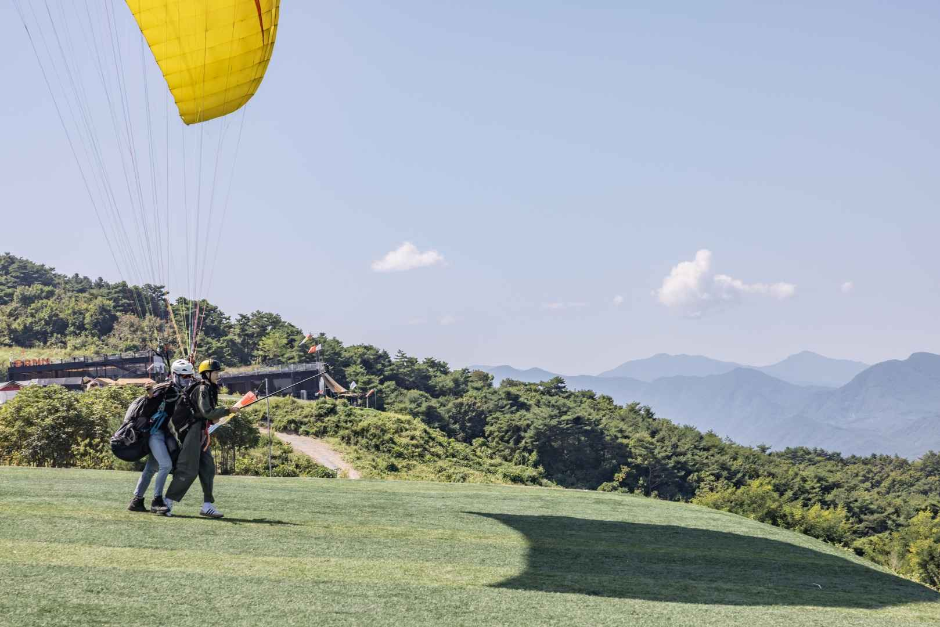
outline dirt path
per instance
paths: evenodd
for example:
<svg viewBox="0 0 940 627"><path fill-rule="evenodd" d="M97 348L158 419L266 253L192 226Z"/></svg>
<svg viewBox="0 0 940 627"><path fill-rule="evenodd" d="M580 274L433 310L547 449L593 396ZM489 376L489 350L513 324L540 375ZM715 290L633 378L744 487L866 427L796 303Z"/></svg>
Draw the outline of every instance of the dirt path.
<svg viewBox="0 0 940 627"><path fill-rule="evenodd" d="M342 458L341 454L334 449L326 442L320 439L301 435L274 432L275 437L291 446L297 451L310 457L319 464L337 472L337 476L352 479L361 479L360 473ZM259 430L267 436L267 429L261 426Z"/></svg>

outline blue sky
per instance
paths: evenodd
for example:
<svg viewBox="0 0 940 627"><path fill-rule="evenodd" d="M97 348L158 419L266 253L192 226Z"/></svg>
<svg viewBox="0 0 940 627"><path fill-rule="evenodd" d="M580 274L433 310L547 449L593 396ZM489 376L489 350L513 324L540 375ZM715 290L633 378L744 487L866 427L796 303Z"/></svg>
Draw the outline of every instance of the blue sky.
<svg viewBox="0 0 940 627"><path fill-rule="evenodd" d="M229 312L273 310L306 329L463 365L506 363L588 374L658 352L692 353L759 365L801 350L873 362L921 351L940 352L937 240L940 229L940 124L936 123L940 96L940 7L937 3L811 2L759 7L747 2L673 3L667 7L618 2L399 2L313 3L283 0L277 48L262 87L248 108L217 272L208 297ZM72 272L118 279L18 16L9 2L0 4L0 66L9 95L0 102L0 179L5 213L0 248ZM375 263L407 242L416 249L384 265ZM411 261L424 267L384 272Z"/></svg>

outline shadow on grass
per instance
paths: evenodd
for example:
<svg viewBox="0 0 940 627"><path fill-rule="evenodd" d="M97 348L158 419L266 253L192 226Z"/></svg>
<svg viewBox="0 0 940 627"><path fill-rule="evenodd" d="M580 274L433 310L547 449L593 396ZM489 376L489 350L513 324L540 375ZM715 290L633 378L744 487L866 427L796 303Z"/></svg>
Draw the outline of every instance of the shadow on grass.
<svg viewBox="0 0 940 627"><path fill-rule="evenodd" d="M215 519L203 516L194 516L173 514L173 518L188 519L199 519L222 523L237 524L255 524L273 526L303 526L298 523L294 523L280 520L263 518L249 519L236 518L227 516Z"/></svg>
<svg viewBox="0 0 940 627"><path fill-rule="evenodd" d="M494 586L505 588L672 602L735 605L797 605L822 607L875 608L918 602L940 602L940 595L929 588L854 562L849 559L779 541L730 533L675 526L592 520L558 516L536 516L466 512L500 522L525 536L528 546L525 571Z"/></svg>

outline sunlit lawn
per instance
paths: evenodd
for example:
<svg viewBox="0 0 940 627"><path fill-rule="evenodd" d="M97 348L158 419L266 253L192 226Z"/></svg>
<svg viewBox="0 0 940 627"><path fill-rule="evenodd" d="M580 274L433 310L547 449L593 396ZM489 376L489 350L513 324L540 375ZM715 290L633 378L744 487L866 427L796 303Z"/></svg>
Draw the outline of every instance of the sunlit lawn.
<svg viewBox="0 0 940 627"><path fill-rule="evenodd" d="M434 625L787 625L940 625L940 594L894 576L847 553L799 535L699 507L610 494L537 488L397 482L220 477L216 487L217 504L227 517L219 522L196 517L200 498L198 482L173 519L125 511L136 477L128 472L0 468L0 625Z"/></svg>

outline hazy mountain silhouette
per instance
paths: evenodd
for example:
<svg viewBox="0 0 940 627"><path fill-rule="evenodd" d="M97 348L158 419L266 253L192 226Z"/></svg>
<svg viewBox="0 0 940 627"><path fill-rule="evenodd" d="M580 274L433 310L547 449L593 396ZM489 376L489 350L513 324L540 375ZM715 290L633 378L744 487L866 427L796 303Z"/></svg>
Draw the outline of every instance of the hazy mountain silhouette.
<svg viewBox="0 0 940 627"><path fill-rule="evenodd" d="M807 385L833 387L839 387L848 383L857 375L869 367L868 365L857 361L833 359L808 351L804 351L791 356L773 365L761 367L755 369L784 381L798 385Z"/></svg>
<svg viewBox="0 0 940 627"><path fill-rule="evenodd" d="M784 381L798 385L841 387L869 366L857 361L833 359L807 351L803 351L772 365L759 367L717 360L703 356L658 354L648 358L628 361L613 369L600 373L599 377L626 377L647 382L651 382L664 377L685 376L700 377L724 374L743 367L759 371Z"/></svg>
<svg viewBox="0 0 940 627"><path fill-rule="evenodd" d="M503 379L512 379L529 383L535 383L548 380L560 375L555 374L539 368L532 368L524 370L517 369L507 365L499 366L470 366L471 370L480 370L492 374L494 378L494 386L498 386Z"/></svg>
<svg viewBox="0 0 940 627"><path fill-rule="evenodd" d="M600 373L599 377L626 377L648 382L665 377L682 376L700 377L725 373L741 367L741 364L716 360L707 357L695 355L672 355L662 353L643 359L628 361L610 370Z"/></svg>
<svg viewBox="0 0 940 627"><path fill-rule="evenodd" d="M564 377L570 389L587 389L610 396L619 403L639 402L652 408L659 416L704 430L710 430L746 445L764 443L779 449L789 446L820 447L848 454L887 453L913 458L931 450L940 450L940 355L916 353L908 359L887 361L865 369L840 388L827 388L793 384L767 374L765 369L739 367L724 373L706 376L673 376L644 381L634 378L607 376L580 376ZM499 377L534 382L546 380L557 375L540 369L522 371L504 366L487 371L498 372ZM775 365L795 378L802 378L794 367L800 363L825 364L813 354L801 354ZM850 362L842 365L845 377L857 364Z"/></svg>

